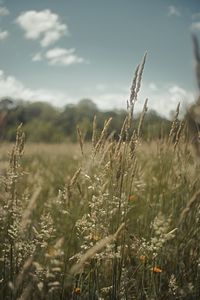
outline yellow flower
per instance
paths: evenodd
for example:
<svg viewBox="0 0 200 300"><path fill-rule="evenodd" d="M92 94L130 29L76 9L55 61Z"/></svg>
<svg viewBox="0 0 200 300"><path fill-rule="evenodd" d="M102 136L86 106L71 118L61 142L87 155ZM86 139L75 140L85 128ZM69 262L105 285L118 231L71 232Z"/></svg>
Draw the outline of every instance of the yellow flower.
<svg viewBox="0 0 200 300"><path fill-rule="evenodd" d="M78 287L77 287L73 289L73 293L78 295L79 294L81 293L81 289Z"/></svg>
<svg viewBox="0 0 200 300"><path fill-rule="evenodd" d="M89 235L89 239L95 241L97 241L101 239L101 236L97 233L93 233L95 234L90 233Z"/></svg>
<svg viewBox="0 0 200 300"><path fill-rule="evenodd" d="M129 198L129 202L135 201L136 200L136 196L134 195L130 195Z"/></svg>
<svg viewBox="0 0 200 300"><path fill-rule="evenodd" d="M152 272L157 273L161 273L163 271L158 267L154 267L150 269Z"/></svg>
<svg viewBox="0 0 200 300"><path fill-rule="evenodd" d="M144 255L140 255L139 260L143 263L145 263L146 257Z"/></svg>
<svg viewBox="0 0 200 300"><path fill-rule="evenodd" d="M50 248L49 246L45 255L47 257L51 257L55 256L56 252L54 247L52 246L50 246Z"/></svg>
<svg viewBox="0 0 200 300"><path fill-rule="evenodd" d="M94 241L97 241L101 239L101 238L98 234L94 234L96 235L92 235L94 236L92 237Z"/></svg>

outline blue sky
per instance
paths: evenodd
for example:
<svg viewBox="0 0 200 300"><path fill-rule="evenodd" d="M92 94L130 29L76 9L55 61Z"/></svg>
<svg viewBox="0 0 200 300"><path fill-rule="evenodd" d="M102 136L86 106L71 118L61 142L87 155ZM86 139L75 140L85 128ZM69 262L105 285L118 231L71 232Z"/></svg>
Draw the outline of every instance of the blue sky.
<svg viewBox="0 0 200 300"><path fill-rule="evenodd" d="M183 108L195 99L197 92L194 70L193 52L191 38L191 33L195 32L200 38L200 0L194 0L75 0L20 0L16 1L8 0L0 2L0 97L7 96L34 101L38 100L50 102L55 105L63 106L69 103L76 103L83 98L91 98L101 109L125 108L134 71L146 51L149 52L143 78L143 82L136 110L140 110L144 102L145 98L149 98L149 108L155 109L167 117L180 100Z"/></svg>

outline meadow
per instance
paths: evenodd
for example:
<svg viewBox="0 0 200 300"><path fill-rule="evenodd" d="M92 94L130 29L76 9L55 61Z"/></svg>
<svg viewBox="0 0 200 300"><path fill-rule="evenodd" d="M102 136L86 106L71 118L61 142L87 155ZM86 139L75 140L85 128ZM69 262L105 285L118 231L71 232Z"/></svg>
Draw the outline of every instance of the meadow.
<svg viewBox="0 0 200 300"><path fill-rule="evenodd" d="M147 101L144 106L137 129L132 130L130 125L134 120L133 112L141 82L145 59L136 70L131 90L127 116L124 121L118 140L108 133L111 119L106 120L100 133L96 131L96 118L93 122L93 135L90 143L84 144L81 130L77 128L79 144L46 145L42 144L26 144L22 126L18 126L15 145L5 144L1 145L0 167L1 171L0 216L0 299L52 299L169 299L200 299L200 190L199 163L190 144L185 124L178 120L178 108L171 125L169 136L147 143L143 143L141 131L147 108Z"/></svg>

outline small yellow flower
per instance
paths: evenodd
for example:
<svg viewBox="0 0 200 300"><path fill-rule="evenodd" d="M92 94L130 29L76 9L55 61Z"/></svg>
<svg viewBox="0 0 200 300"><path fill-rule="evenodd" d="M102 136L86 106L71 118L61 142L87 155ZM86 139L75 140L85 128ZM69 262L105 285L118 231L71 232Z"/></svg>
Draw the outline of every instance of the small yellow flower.
<svg viewBox="0 0 200 300"><path fill-rule="evenodd" d="M101 236L100 235L95 233L95 234L90 233L89 235L89 239L95 241L97 241L101 239Z"/></svg>
<svg viewBox="0 0 200 300"><path fill-rule="evenodd" d="M146 259L147 258L143 255L140 255L139 260L143 263L145 263Z"/></svg>
<svg viewBox="0 0 200 300"><path fill-rule="evenodd" d="M152 272L157 273L161 273L163 271L158 267L154 267L150 269Z"/></svg>
<svg viewBox="0 0 200 300"><path fill-rule="evenodd" d="M50 246L50 248L49 246L45 255L47 257L51 257L55 256L56 252L54 247L52 246Z"/></svg>
<svg viewBox="0 0 200 300"><path fill-rule="evenodd" d="M136 200L136 196L134 195L130 195L129 198L129 202L135 201Z"/></svg>
<svg viewBox="0 0 200 300"><path fill-rule="evenodd" d="M73 289L73 293L79 295L81 293L81 289L78 287L77 287Z"/></svg>
<svg viewBox="0 0 200 300"><path fill-rule="evenodd" d="M94 241L97 241L101 239L101 238L98 234L94 234L96 235L92 235L94 236L92 237Z"/></svg>

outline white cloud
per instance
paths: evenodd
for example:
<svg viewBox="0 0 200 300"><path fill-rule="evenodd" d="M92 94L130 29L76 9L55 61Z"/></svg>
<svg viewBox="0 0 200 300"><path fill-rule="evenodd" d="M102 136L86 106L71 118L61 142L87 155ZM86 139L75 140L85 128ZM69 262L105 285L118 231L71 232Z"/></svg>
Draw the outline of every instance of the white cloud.
<svg viewBox="0 0 200 300"><path fill-rule="evenodd" d="M50 65L70 65L75 64L82 63L86 62L83 58L76 55L75 53L75 49L73 48L69 49L59 48L54 48L46 52L45 57Z"/></svg>
<svg viewBox="0 0 200 300"><path fill-rule="evenodd" d="M0 98L5 97L10 97L14 99L19 99L33 101L43 101L52 103L53 105L57 105L61 106L65 104L66 104L67 100L69 103L69 97L65 94L54 90L40 89L31 89L27 87L25 87L23 83L18 80L13 76L6 76L4 72L0 69Z"/></svg>
<svg viewBox="0 0 200 300"><path fill-rule="evenodd" d="M40 61L45 60L47 61L49 65L56 66L54 65L64 66L68 66L74 64L87 63L87 61L81 57L77 56L74 48L69 49L61 48L57 48L59 47L48 50L47 52L43 54L40 52L36 53L32 58L32 61L36 62Z"/></svg>
<svg viewBox="0 0 200 300"><path fill-rule="evenodd" d="M194 102L195 98L192 92L181 87L175 84L166 85L164 84L159 84L159 89L157 84L154 83L153 87L157 89L152 89L152 85L148 83L142 82L141 92L139 94L138 100L136 103L134 111L137 113L141 111L143 107L145 98L148 98L148 109L157 111L159 113L163 116L169 118L171 111L175 111L177 106L180 101L181 104L181 113L184 114L184 111L189 104ZM126 101L129 97L129 88L127 87L115 89L111 87L110 87L108 91L100 91L94 90L89 93L83 95L83 97L89 97L95 101L100 108L105 109L114 109L112 108L121 109L121 108L126 109ZM111 92L112 89L116 91Z"/></svg>
<svg viewBox="0 0 200 300"><path fill-rule="evenodd" d="M175 6L171 5L168 7L168 16L177 16L177 17L181 16L181 13L180 12Z"/></svg>
<svg viewBox="0 0 200 300"><path fill-rule="evenodd" d="M187 95L187 91L179 86L178 85L174 85L170 87L169 90L170 94L175 95L177 95L181 97L185 97Z"/></svg>
<svg viewBox="0 0 200 300"><path fill-rule="evenodd" d="M3 40L7 38L9 34L8 35L8 31L4 30L3 32L0 28L0 40Z"/></svg>
<svg viewBox="0 0 200 300"><path fill-rule="evenodd" d="M200 22L193 22L191 26L192 29L195 30L200 30Z"/></svg>
<svg viewBox="0 0 200 300"><path fill-rule="evenodd" d="M10 12L9 11L6 7L0 7L0 16L4 16L9 15Z"/></svg>
<svg viewBox="0 0 200 300"><path fill-rule="evenodd" d="M179 102L181 103L181 107L182 113L187 106L194 101L194 96L192 92L176 84L172 84L168 85L162 84L158 90L154 91L147 86L145 84L143 90L141 93L141 95L149 98L149 104L148 102L149 109L153 109L160 113L161 114L166 117L170 117L170 112L175 110Z"/></svg>
<svg viewBox="0 0 200 300"><path fill-rule="evenodd" d="M11 97L15 99L20 99L32 101L45 101L57 106L63 106L67 103L76 103L79 99L87 97L91 98L98 106L100 108L105 110L114 109L126 109L126 101L129 96L129 87L122 87L114 88L111 86L107 87L107 91L98 91L95 85L90 91L90 92L78 90L74 92L74 94L69 97L65 92L60 92L55 90L42 88L36 89L32 89L27 87L13 76L8 76L0 69L0 97ZM143 83L142 88L135 106L135 113L141 112L145 100L148 96L148 109L154 109L162 115L169 118L171 111L175 111L175 110L179 102L181 103L181 107L182 113L189 104L194 102L195 98L193 93L176 84L166 85L159 84L160 88L153 92L148 83Z"/></svg>
<svg viewBox="0 0 200 300"><path fill-rule="evenodd" d="M92 99L94 99L98 106L99 107L102 109L107 109L107 110L115 108L116 109L126 109L126 104L127 94L122 91L117 91L115 92L109 92L97 94L92 97Z"/></svg>
<svg viewBox="0 0 200 300"><path fill-rule="evenodd" d="M46 47L53 44L57 41L62 37L68 33L68 29L67 25L61 22L60 17L56 14L52 13L50 10L46 9L47 10L39 11L34 11L36 10L28 11L23 13L16 19L16 23L25 31L25 37L28 39L36 40L40 40L40 43L42 47Z"/></svg>

